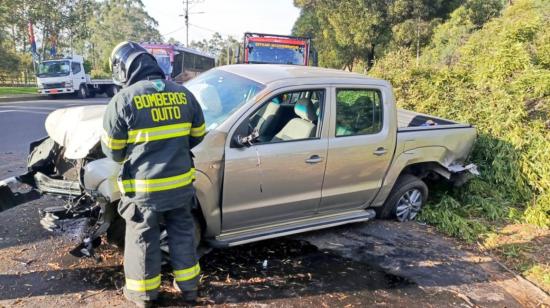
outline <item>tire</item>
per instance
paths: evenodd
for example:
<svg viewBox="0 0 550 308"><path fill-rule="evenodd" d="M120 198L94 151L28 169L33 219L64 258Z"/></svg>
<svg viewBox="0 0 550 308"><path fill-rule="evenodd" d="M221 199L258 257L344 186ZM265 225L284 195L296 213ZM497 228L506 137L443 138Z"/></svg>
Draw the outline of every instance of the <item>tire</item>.
<svg viewBox="0 0 550 308"><path fill-rule="evenodd" d="M105 91L108 97L112 97L118 93L119 92L119 88L115 85L111 85L113 86L109 86Z"/></svg>
<svg viewBox="0 0 550 308"><path fill-rule="evenodd" d="M77 93L78 98L83 99L87 98L88 96L88 90L86 86L87 85L81 84Z"/></svg>
<svg viewBox="0 0 550 308"><path fill-rule="evenodd" d="M377 210L377 217L384 219L395 219L401 222L414 220L423 207L426 203L428 196L428 187L423 181L415 176L408 174L406 174L399 177L384 205Z"/></svg>

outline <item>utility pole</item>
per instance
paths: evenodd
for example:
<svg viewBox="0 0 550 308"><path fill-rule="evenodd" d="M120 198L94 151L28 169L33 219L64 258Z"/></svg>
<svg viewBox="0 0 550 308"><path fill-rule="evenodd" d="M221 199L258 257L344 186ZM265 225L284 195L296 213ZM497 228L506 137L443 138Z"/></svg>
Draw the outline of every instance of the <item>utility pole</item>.
<svg viewBox="0 0 550 308"><path fill-rule="evenodd" d="M189 0L184 0L185 8L185 14L184 14L186 30L186 47L189 47L189 40L188 42L189 34Z"/></svg>

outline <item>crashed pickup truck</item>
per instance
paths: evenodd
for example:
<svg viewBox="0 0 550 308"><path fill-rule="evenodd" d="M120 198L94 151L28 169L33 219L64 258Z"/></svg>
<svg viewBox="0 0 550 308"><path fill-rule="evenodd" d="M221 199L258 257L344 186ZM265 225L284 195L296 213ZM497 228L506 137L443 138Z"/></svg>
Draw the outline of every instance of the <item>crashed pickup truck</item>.
<svg viewBox="0 0 550 308"><path fill-rule="evenodd" d="M194 212L197 224L197 236L206 245L217 247L231 246L381 217L404 221L414 219L428 199L428 189L425 181L447 181L460 185L476 172L475 164L465 165L476 137L475 127L432 116L398 109L395 103L391 86L387 81L370 78L364 75L329 69L280 65L233 65L213 69L200 75L186 84L196 97L203 109L208 132L202 143L193 148L196 172L197 207ZM40 209L43 224L52 230L60 226L62 221L85 218L88 226L84 249L88 249L105 231L108 238L123 238L122 221L115 210L120 197L117 182L120 165L104 156L99 146L105 105L60 109L50 114L45 124L49 136L31 144L27 174L1 181L4 207L11 207L26 200L16 184L25 183L42 194L62 195L67 200L66 205Z"/></svg>

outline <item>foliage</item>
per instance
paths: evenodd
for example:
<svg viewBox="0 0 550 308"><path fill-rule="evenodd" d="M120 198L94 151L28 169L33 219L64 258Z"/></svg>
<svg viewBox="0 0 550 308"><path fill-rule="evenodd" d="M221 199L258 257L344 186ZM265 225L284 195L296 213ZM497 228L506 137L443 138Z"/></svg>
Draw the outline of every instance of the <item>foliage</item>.
<svg viewBox="0 0 550 308"><path fill-rule="evenodd" d="M104 71L104 73L109 74L108 58L113 48L119 43L126 40L131 40L139 42L146 41L152 41L161 42L162 38L157 29L157 21L148 15L141 0L109 0L96 3L94 10L94 17L89 20L89 26L91 33L89 40L85 41L79 48L81 53L92 62L94 70Z"/></svg>
<svg viewBox="0 0 550 308"><path fill-rule="evenodd" d="M294 35L308 36L313 38L314 46L318 51L320 65L353 70L356 64L363 64L365 69L369 69L375 58L381 56L390 48L415 46L417 49L427 44L434 27L447 17L451 11L464 1L460 0L448 1L439 0L435 1L421 0L377 0L373 1L353 0L340 1L332 0L295 0L295 5L301 8L301 14L294 26L293 31Z"/></svg>
<svg viewBox="0 0 550 308"><path fill-rule="evenodd" d="M220 33L215 32L210 39L204 39L200 41L192 41L190 44L191 47L209 54L214 56L217 60L217 65L233 64L236 63L237 55L241 43L231 36L224 38Z"/></svg>
<svg viewBox="0 0 550 308"><path fill-rule="evenodd" d="M548 228L550 224L550 124L550 67L548 63L548 52L550 48L550 2L541 0L518 0L504 10L502 16L490 20L481 28L475 23L480 17L469 17L467 5L454 11L450 20L436 29L432 43L424 52L418 65L408 49L400 49L389 53L375 65L372 74L391 81L394 85L398 104L402 107L474 124L477 128L479 136L470 159L480 167L481 177L475 179L448 195L439 195L435 202L424 211L422 218L452 234L473 241L479 234L488 230L488 222L519 220Z"/></svg>

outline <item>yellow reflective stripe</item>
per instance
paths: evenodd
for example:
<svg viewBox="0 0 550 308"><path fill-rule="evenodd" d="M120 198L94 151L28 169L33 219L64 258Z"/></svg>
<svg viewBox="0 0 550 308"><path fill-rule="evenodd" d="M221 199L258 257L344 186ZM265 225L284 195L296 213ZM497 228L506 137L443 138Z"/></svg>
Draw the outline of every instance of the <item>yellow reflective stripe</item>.
<svg viewBox="0 0 550 308"><path fill-rule="evenodd" d="M125 148L127 143L126 140L122 139L115 139L108 136L107 133L104 133L101 138L102 142L109 148L113 150L119 150Z"/></svg>
<svg viewBox="0 0 550 308"><path fill-rule="evenodd" d="M197 127L192 127L191 130L191 136L194 137L200 137L204 135L205 133L205 125L204 122L201 126Z"/></svg>
<svg viewBox="0 0 550 308"><path fill-rule="evenodd" d="M152 192L163 191L183 187L192 183L193 179L195 179L195 169L191 168L188 172L175 176L165 178L151 179L130 179L119 182L119 187L122 193L135 192Z"/></svg>
<svg viewBox="0 0 550 308"><path fill-rule="evenodd" d="M194 278L198 275L200 274L200 266L198 262L197 264L192 267L185 269L180 270L176 270L173 272L176 281L185 281L190 280Z"/></svg>
<svg viewBox="0 0 550 308"><path fill-rule="evenodd" d="M159 273L159 275L153 278L145 280L137 280L126 278L126 288L133 291L142 292L153 290L159 288L161 283L161 276Z"/></svg>
<svg viewBox="0 0 550 308"><path fill-rule="evenodd" d="M151 141L167 139L185 136L189 134L191 127L191 123L180 123L178 124L174 124L142 129L132 130L128 130L128 138L127 142L130 143L146 142Z"/></svg>

